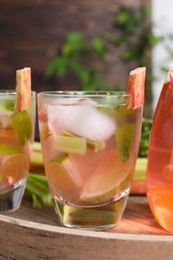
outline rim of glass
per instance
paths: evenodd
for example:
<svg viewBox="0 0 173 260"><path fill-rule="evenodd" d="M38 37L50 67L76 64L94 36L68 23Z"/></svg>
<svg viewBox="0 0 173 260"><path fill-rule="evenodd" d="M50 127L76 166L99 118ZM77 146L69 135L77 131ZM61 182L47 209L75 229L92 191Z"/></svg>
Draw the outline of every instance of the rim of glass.
<svg viewBox="0 0 173 260"><path fill-rule="evenodd" d="M37 93L38 96L51 97L76 97L74 98L79 97L77 98L84 97L103 97L108 97L106 96L115 97L122 97L126 98L131 97L131 94L128 94L124 91L42 91Z"/></svg>
<svg viewBox="0 0 173 260"><path fill-rule="evenodd" d="M6 96L10 95L14 95L15 96L17 92L15 91L17 90L7 89L3 89L1 90L0 91L0 96L8 95ZM36 94L36 91L33 91L32 89L31 94L33 98Z"/></svg>

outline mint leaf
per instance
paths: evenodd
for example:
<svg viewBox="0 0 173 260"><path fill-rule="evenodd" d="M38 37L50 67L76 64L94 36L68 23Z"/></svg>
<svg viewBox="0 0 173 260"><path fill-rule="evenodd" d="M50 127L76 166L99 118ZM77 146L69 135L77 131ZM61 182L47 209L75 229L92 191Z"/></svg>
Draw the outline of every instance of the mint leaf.
<svg viewBox="0 0 173 260"><path fill-rule="evenodd" d="M11 117L12 121L12 125L14 129L16 136L20 143L24 145L29 138L31 137L32 131L32 124L31 119L27 111L22 111L24 112L18 112L14 113Z"/></svg>
<svg viewBox="0 0 173 260"><path fill-rule="evenodd" d="M127 116L135 112L134 111L134 110L130 108L128 108L124 105L120 106L117 106L116 111L116 116L120 116L119 117L123 116Z"/></svg>
<svg viewBox="0 0 173 260"><path fill-rule="evenodd" d="M102 106L104 105L100 106L102 105L98 106L97 105L96 109L101 112L109 116L115 116L116 114L116 107L109 105Z"/></svg>
<svg viewBox="0 0 173 260"><path fill-rule="evenodd" d="M121 161L124 163L126 163L129 158L130 154L131 145L134 137L134 132L135 128L134 124L130 123L125 123L127 124L119 125L117 127L115 133L115 135L117 147Z"/></svg>
<svg viewBox="0 0 173 260"><path fill-rule="evenodd" d="M5 111L13 111L14 105L14 101L12 100L5 100L7 101L2 101L0 105L0 109L4 110Z"/></svg>
<svg viewBox="0 0 173 260"><path fill-rule="evenodd" d="M134 113L134 110L130 109L126 109L128 108L124 105L112 106L114 105L104 105L106 106L101 105L99 106L97 106L96 109L101 112L108 115L109 116L117 117L116 118L116 120L120 119L120 121L122 116L127 116L131 114L132 113Z"/></svg>

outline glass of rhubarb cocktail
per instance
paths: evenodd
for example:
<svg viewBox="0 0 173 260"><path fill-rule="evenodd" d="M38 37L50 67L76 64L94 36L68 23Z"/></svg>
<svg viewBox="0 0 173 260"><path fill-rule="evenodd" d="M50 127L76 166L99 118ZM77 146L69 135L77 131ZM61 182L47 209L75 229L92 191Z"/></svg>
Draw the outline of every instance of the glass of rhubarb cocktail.
<svg viewBox="0 0 173 260"><path fill-rule="evenodd" d="M0 90L0 211L7 211L5 210L13 211L19 208L24 193L27 175L29 171L30 165L30 161L31 147L34 137L35 124L36 96L35 92L25 93L25 99L21 99L21 93L18 93L18 91L8 90ZM23 70L19 71L20 77L23 73ZM24 74L23 80L27 80L26 79ZM32 96L27 98L27 94ZM26 69L25 74L26 70L28 74L28 69Z"/></svg>
<svg viewBox="0 0 173 260"><path fill-rule="evenodd" d="M101 230L111 228L117 224L121 218L125 207L130 190L135 164L138 152L141 129L142 106L135 108L129 107L132 95L121 92L74 92L53 92L50 91L38 93L38 110L40 137L45 169L51 193L55 206L56 211L62 224L68 227L73 227L86 229Z"/></svg>

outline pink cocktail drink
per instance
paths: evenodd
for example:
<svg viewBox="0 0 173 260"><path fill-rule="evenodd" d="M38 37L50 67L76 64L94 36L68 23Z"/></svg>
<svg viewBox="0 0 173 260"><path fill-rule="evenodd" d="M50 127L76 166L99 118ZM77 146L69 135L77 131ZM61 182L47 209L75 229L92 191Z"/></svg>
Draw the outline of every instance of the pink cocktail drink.
<svg viewBox="0 0 173 260"><path fill-rule="evenodd" d="M30 159L31 147L34 136L35 120L35 94L36 93L32 92L32 101L30 106L25 110L20 112L15 109L16 103L16 92L11 90L0 91L0 211L9 210L15 210L19 208L25 187L27 175L29 171L30 165Z"/></svg>
<svg viewBox="0 0 173 260"><path fill-rule="evenodd" d="M56 210L63 224L70 227L75 227L95 229L104 229L112 227L117 224L123 213L129 193L139 146L141 127L142 109L141 107L134 109L127 107L128 100L132 97L123 93L92 93L77 92L71 93L45 92L38 94L38 106L40 137L41 141L45 169Z"/></svg>

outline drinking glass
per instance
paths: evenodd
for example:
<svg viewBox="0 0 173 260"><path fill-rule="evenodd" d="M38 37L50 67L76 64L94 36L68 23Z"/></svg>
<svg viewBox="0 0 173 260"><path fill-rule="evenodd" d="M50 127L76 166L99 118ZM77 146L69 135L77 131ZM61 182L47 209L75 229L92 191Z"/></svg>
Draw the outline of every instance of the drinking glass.
<svg viewBox="0 0 173 260"><path fill-rule="evenodd" d="M18 113L15 109L16 97L16 92L12 90L0 90L0 211L13 211L17 210L20 206L23 195L25 188L27 176L30 166L30 157L32 145L34 138L35 125L36 101L36 93L32 91L32 101L30 107L26 110Z"/></svg>
<svg viewBox="0 0 173 260"><path fill-rule="evenodd" d="M56 212L61 222L64 226L95 230L102 230L111 228L117 224L121 218L129 195L139 145L141 129L142 107L135 109L128 109L127 105L132 96L119 92L84 92L80 91L74 92L53 92L50 91L38 93L38 108L39 128L45 171L47 176L51 194L54 202Z"/></svg>

